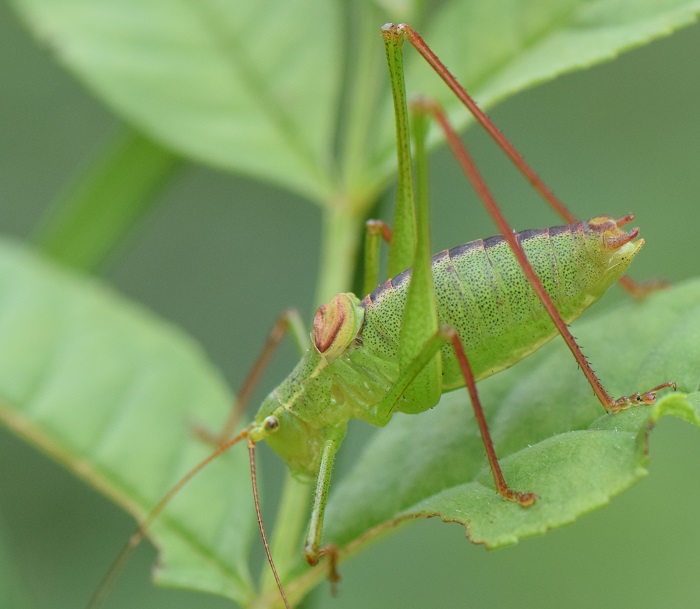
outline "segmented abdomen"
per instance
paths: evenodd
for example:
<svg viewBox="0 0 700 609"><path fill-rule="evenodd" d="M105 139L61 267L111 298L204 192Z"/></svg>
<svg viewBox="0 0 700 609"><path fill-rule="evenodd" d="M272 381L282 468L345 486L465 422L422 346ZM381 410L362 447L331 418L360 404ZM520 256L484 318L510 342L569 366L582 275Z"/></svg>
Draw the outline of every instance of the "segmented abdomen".
<svg viewBox="0 0 700 609"><path fill-rule="evenodd" d="M477 380L510 366L552 338L556 330L505 240L500 236L465 244L435 255L432 263L439 322L458 329ZM538 276L566 322L570 322L598 297L591 294L590 286L600 272L589 251L590 241L584 235L584 222L573 225L521 232L516 235ZM402 316L411 275L410 269L383 284L362 301L365 311L365 320L361 335L364 348L374 355L390 361L398 361L398 347ZM443 347L443 391L464 385L451 346Z"/></svg>

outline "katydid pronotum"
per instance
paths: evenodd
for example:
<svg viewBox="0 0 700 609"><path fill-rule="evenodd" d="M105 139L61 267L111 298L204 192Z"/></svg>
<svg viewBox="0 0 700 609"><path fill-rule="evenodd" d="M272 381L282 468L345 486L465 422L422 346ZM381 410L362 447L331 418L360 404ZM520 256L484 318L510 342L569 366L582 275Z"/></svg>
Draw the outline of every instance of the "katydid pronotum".
<svg viewBox="0 0 700 609"><path fill-rule="evenodd" d="M498 494L526 509L540 498L528 489L512 489L503 476L478 396L476 382L516 363L560 333L605 410L614 414L632 406L654 403L658 390L676 385L665 381L652 389L613 399L598 379L566 326L619 280L631 291L639 290L622 275L643 244L636 228L626 232L621 228L634 218L630 214L616 220L605 215L580 223L549 190L473 101L417 33L405 24L383 26L396 118L399 181L393 232L384 223L368 223L366 291L376 286L377 264L376 250L380 235L390 243L389 279L361 300L351 293L340 294L318 309L314 319L310 345L294 370L263 402L253 421L235 436L234 431L262 369L288 328L305 342L298 318L288 313L280 318L247 378L223 430L212 437L218 447L172 488L139 526L90 605L99 606L113 575L175 494L215 458L244 439L247 443L257 518L267 558L285 607L291 607L276 571L261 516L255 471L255 445L265 439L295 473L315 479L310 521L303 550L308 564L315 565L326 556L330 581L337 580L337 549L322 544L323 521L335 455L343 441L350 418L385 426L396 412L419 414L437 405L441 394L466 385ZM415 186L410 149L409 124L402 65L402 44L407 38L568 226L515 233L508 224L471 159L440 107L427 100L413 105L416 161ZM435 118L463 169L497 225L501 236L471 242L430 257L430 248L424 141L428 116Z"/></svg>

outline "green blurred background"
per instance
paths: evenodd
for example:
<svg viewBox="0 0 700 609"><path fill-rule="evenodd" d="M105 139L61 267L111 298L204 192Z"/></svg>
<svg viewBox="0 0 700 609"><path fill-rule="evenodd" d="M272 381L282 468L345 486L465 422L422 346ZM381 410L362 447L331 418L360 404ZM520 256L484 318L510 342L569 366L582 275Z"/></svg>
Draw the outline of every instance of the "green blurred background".
<svg viewBox="0 0 700 609"><path fill-rule="evenodd" d="M604 508L565 528L493 553L467 543L460 527L423 520L373 546L343 566L339 598L332 601L325 583L316 594L320 607L501 607L507 604L544 607L698 607L699 597L700 532L694 527L700 492L695 465L700 462L699 432L679 421L664 420L651 439L651 476ZM634 278L661 276L676 282L697 275L700 248L697 240L700 142L699 86L700 29L695 26L602 66L564 78L513 97L490 114L545 179L580 217L633 211L648 245L634 264ZM161 202L109 261L103 276L121 291L194 334L237 388L276 315L286 307L296 307L310 319L319 245L320 216L317 208L295 196L248 180L187 163L162 193ZM4 430L0 432L0 542L4 542L7 566L0 564L0 607L81 607L134 525L125 514L46 458ZM62 188L120 128L119 122L34 43L5 4L0 4L0 203L3 233L25 238ZM435 250L494 233L448 154L440 150L433 156L434 232ZM558 223L481 134L472 130L466 137L516 228L538 227ZM137 553L110 600L109 607L228 607L227 601L184 592L154 589L147 580L156 553L146 546ZM274 476L284 465L262 450L266 475L265 510L271 523L277 496ZM287 345L265 378L266 389L288 371L294 360L294 349ZM372 431L353 424L338 467L351 464L355 448ZM601 308L625 299L616 287Z"/></svg>

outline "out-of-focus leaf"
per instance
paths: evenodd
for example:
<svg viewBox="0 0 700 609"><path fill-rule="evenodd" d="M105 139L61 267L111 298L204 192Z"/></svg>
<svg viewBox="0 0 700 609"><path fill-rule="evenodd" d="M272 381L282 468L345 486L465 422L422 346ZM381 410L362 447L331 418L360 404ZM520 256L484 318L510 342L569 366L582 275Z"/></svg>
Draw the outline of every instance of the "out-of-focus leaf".
<svg viewBox="0 0 700 609"><path fill-rule="evenodd" d="M446 1L422 15L411 3L359 3L348 9L336 0L303 0L291 3L268 0L249 2L134 0L15 0L15 5L41 39L48 41L62 61L112 108L144 132L189 158L270 180L328 205L369 204L394 170L393 120L379 27L387 20L410 22L484 106L567 71L589 66L695 21L700 0L568 0L564 2L503 0L483 2ZM407 78L409 91L446 101L454 115L455 103L435 76L412 52ZM466 113L461 109L456 122L466 124Z"/></svg>
<svg viewBox="0 0 700 609"><path fill-rule="evenodd" d="M16 567L16 561L13 560L11 551L6 541L6 537L4 531L0 530L0 606L15 609L29 609L33 606L29 599L25 582L20 581Z"/></svg>
<svg viewBox="0 0 700 609"><path fill-rule="evenodd" d="M0 420L47 452L141 519L182 475L211 451L211 447L195 439L191 425L220 426L232 399L217 371L209 364L198 346L176 329L135 306L129 304L107 288L54 266L16 245L4 241L0 245ZM247 563L251 535L255 529L247 461L244 448L238 447L205 469L174 501L152 528L152 539L162 552L161 581L227 595L244 603L253 594Z"/></svg>
<svg viewBox="0 0 700 609"><path fill-rule="evenodd" d="M433 411L413 416L397 416L358 457L356 469L335 485L327 511L326 535L344 554L356 551L383 530L409 518L434 515L465 524L471 539L494 548L560 526L605 503L646 474L648 425L668 412L699 425L700 335L700 281L655 294L643 303L632 303L576 326L576 333L610 389L620 393L646 389L665 380L677 380L680 392L667 394L653 407L635 408L614 416L601 414L601 408L564 346L555 343L517 366L479 385L506 476L512 487L538 493L538 502L529 509L502 500L495 492L464 390L451 393ZM175 330L123 301L102 287L53 267L18 247L4 243L0 251L0 418L137 514L142 515L209 449L193 439L187 423L200 422L214 426L228 404L226 392L195 346ZM246 605L253 597L245 560L256 518L252 512L245 451L234 449L227 459L207 468L175 501L153 528L154 538L165 554L161 581L227 595ZM326 571L299 565L287 579L287 592L298 600ZM276 592L267 601L280 602Z"/></svg>

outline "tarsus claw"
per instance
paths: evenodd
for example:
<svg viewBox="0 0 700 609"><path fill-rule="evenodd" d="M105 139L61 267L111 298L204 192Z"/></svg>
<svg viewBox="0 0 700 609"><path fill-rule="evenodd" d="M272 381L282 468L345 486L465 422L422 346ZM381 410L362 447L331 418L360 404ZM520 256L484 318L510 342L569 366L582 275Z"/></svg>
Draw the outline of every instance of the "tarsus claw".
<svg viewBox="0 0 700 609"><path fill-rule="evenodd" d="M656 399L656 393L660 390L666 388L672 388L675 392L676 388L676 382L667 382L659 385L648 391L642 393L638 393L628 396L624 396L614 401L607 410L611 413L615 414L621 411L629 408L633 406L648 405L652 405Z"/></svg>

